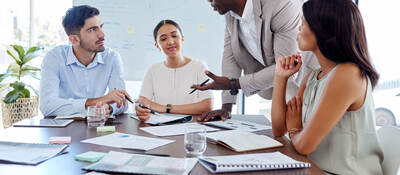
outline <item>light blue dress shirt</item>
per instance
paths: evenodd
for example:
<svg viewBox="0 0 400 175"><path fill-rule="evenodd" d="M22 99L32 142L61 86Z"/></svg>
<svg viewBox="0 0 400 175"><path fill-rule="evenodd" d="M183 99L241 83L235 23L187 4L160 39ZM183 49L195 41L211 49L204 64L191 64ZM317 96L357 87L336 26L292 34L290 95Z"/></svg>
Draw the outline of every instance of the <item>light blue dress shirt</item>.
<svg viewBox="0 0 400 175"><path fill-rule="evenodd" d="M97 53L93 61L86 67L78 61L73 52L71 45L63 45L56 47L47 53L42 63L40 86L40 109L44 116L48 116L69 115L79 113L85 113L85 103L88 98L96 98L104 96L106 93L107 89L125 89L125 83L123 77L123 71L121 58L119 54L108 47L102 52ZM117 108L115 103L110 105L113 107L113 114L119 114L127 110L123 105L119 108Z"/></svg>

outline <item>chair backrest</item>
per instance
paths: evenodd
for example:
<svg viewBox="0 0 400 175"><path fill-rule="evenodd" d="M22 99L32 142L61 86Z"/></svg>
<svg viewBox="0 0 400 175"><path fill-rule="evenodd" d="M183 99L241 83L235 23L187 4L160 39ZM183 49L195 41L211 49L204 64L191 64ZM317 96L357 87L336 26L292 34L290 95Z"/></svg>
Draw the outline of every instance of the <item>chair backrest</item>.
<svg viewBox="0 0 400 175"><path fill-rule="evenodd" d="M400 163L400 128L392 126L384 126L378 130L378 136L383 150L384 156L384 160L382 166L384 175L397 175Z"/></svg>

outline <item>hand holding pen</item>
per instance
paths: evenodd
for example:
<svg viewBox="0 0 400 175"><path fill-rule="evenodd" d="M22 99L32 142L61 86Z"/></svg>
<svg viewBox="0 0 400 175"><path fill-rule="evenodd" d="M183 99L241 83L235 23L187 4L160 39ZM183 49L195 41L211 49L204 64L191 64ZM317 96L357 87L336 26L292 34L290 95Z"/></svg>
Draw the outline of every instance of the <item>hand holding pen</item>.
<svg viewBox="0 0 400 175"><path fill-rule="evenodd" d="M201 87L207 83L210 79L208 79L206 80L199 85ZM195 88L188 94L191 94L197 90L197 88Z"/></svg>

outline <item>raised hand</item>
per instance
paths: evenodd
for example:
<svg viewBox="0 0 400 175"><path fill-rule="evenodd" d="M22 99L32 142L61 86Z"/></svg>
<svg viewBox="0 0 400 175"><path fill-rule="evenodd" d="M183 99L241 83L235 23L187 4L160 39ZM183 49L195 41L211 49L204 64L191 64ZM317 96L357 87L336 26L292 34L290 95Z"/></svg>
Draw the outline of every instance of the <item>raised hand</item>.
<svg viewBox="0 0 400 175"><path fill-rule="evenodd" d="M300 54L296 54L294 55L287 56L281 57L279 58L275 69L275 76L286 78L287 78L299 71L299 70L302 65L302 57Z"/></svg>

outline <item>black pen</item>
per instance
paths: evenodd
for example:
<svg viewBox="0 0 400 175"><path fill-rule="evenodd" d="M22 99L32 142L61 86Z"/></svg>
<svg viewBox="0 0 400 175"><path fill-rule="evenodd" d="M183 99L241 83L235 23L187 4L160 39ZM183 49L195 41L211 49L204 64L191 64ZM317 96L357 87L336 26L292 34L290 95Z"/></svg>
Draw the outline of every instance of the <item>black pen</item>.
<svg viewBox="0 0 400 175"><path fill-rule="evenodd" d="M206 80L200 84L200 87L207 83L210 79L208 79ZM192 90L189 94L191 94L197 90L196 88Z"/></svg>

